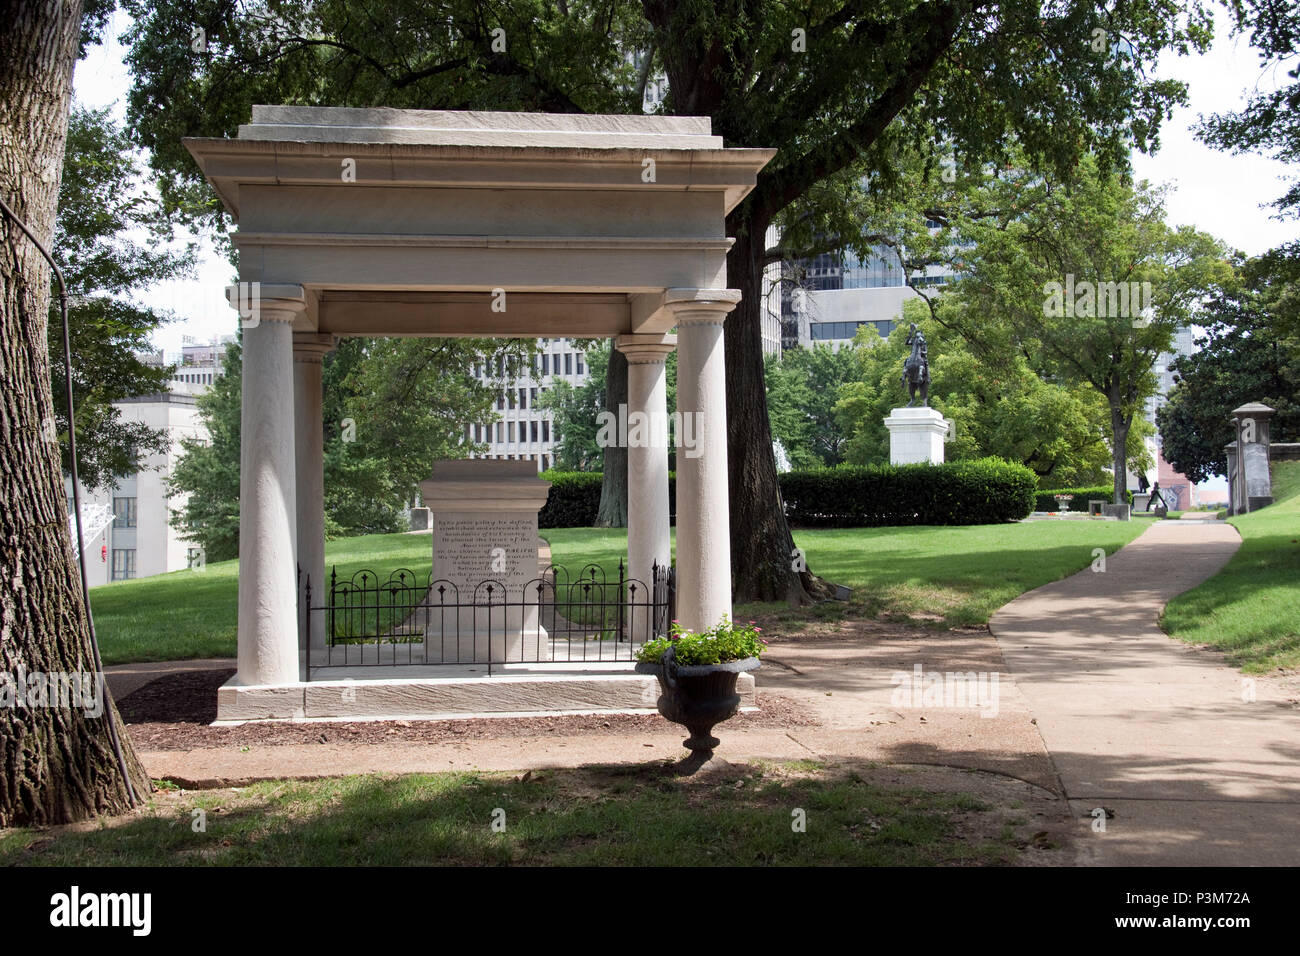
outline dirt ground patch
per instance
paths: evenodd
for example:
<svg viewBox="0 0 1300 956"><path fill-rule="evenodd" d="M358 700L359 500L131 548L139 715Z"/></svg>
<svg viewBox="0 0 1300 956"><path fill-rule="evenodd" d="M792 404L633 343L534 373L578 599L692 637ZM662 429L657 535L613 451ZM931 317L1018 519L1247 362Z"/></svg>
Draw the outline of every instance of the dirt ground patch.
<svg viewBox="0 0 1300 956"><path fill-rule="evenodd" d="M160 677L126 696L117 704L137 749L155 751L244 746L344 743L362 745L378 743L471 741L479 739L626 734L633 735L663 729L664 720L657 715L602 715L508 718L291 723L285 722L253 722L235 726L209 726L216 717L216 690L235 673L230 669L181 672ZM758 711L739 714L727 724L728 729L811 727L819 723L808 708L778 693L761 696Z"/></svg>

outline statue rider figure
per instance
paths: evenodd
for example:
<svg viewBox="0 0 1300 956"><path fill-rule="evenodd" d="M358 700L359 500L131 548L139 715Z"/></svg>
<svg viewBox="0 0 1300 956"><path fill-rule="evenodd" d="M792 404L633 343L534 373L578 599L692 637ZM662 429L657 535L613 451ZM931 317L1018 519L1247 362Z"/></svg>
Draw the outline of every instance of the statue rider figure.
<svg viewBox="0 0 1300 956"><path fill-rule="evenodd" d="M928 407L928 396L929 374L927 345L923 334L915 323L911 323L909 333L905 343L911 347L911 353L904 363L902 381L909 393L909 401L906 407L913 407L919 390L922 400L922 405Z"/></svg>

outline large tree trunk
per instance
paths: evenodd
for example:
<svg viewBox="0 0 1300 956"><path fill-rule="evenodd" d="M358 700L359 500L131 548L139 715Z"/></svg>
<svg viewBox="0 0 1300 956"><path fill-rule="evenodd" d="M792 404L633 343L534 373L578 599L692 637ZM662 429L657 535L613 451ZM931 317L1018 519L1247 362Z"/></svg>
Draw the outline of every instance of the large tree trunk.
<svg viewBox="0 0 1300 956"><path fill-rule="evenodd" d="M725 322L731 551L734 602L782 600L800 604L831 596L833 589L806 569L806 563L795 551L779 487L767 405L762 344L762 280L765 233L768 225L745 203L729 217L727 233L736 240L728 255L728 284L744 295Z"/></svg>
<svg viewBox="0 0 1300 956"><path fill-rule="evenodd" d="M626 448L616 443L603 449L603 477L601 495L596 522L597 527L626 527L628 506L628 454ZM604 408L618 419L621 406L626 406L628 398L628 365L625 355L615 347L611 339L611 350L606 372Z"/></svg>
<svg viewBox="0 0 1300 956"><path fill-rule="evenodd" d="M132 807L131 784L137 795L149 791L148 779L128 743L106 690L104 712L94 717L92 708L44 705L34 687L18 701L17 686L39 674L97 674L96 659L77 566L68 541L68 515L58 446L43 423L54 421L46 338L51 274L40 252L6 216L0 219L0 435L0 632L0 826L65 823ZM53 232L71 93L71 79L80 30L81 2L4 3L4 38L0 56L0 193L40 240L47 243ZM130 786L114 751L116 733L130 776Z"/></svg>
<svg viewBox="0 0 1300 956"><path fill-rule="evenodd" d="M1131 419L1127 419L1117 403L1112 403L1111 410L1113 465L1114 472L1113 491L1113 504L1124 504L1127 499L1127 441L1131 426Z"/></svg>

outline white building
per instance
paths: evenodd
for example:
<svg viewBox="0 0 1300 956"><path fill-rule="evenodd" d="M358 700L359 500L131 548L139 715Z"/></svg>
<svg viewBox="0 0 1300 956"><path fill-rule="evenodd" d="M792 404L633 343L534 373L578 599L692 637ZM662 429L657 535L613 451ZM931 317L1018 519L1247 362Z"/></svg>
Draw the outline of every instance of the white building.
<svg viewBox="0 0 1300 956"><path fill-rule="evenodd" d="M557 378L576 388L586 383L589 374L581 344L573 339L539 339L540 353L530 368L515 376L507 376L504 360L499 360L495 368L488 367L487 363L477 363L473 374L483 383L497 386L499 390L496 407L498 418L494 423L467 427L467 441L487 444L486 452L469 456L475 458L529 460L536 462L538 471L545 471L554 465L554 450L561 437L556 433L553 413L537 407L538 399Z"/></svg>
<svg viewBox="0 0 1300 956"><path fill-rule="evenodd" d="M144 457L140 471L120 478L112 489L82 490L83 516L99 508L107 508L114 519L84 544L88 580L91 587L111 581L145 577L186 568L199 559L195 545L182 540L170 522L172 512L183 505L183 499L168 499L165 482L182 453L180 439L207 436L198 412L196 398L208 386L178 381L168 392L114 402L126 422L141 422L154 429L165 429L169 439L167 452ZM72 506L71 481L66 484L70 512Z"/></svg>
<svg viewBox="0 0 1300 956"><path fill-rule="evenodd" d="M775 262L766 266L764 270L762 292L763 303L762 322L762 347L765 355L770 354L780 355L783 348L783 286L781 281L783 266L782 262ZM770 249L779 242L780 231L774 226L769 226L765 238L765 247Z"/></svg>

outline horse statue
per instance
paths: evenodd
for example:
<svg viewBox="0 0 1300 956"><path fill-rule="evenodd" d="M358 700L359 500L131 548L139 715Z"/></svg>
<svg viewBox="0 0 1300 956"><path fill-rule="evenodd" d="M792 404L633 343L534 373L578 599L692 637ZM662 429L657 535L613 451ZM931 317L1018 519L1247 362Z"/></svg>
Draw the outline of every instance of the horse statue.
<svg viewBox="0 0 1300 956"><path fill-rule="evenodd" d="M906 407L912 407L915 403L917 393L919 390L923 406L928 406L928 388L930 379L928 361L928 352L924 336L915 323L912 323L905 344L911 346L912 352L904 362L902 382L909 392L909 401Z"/></svg>

